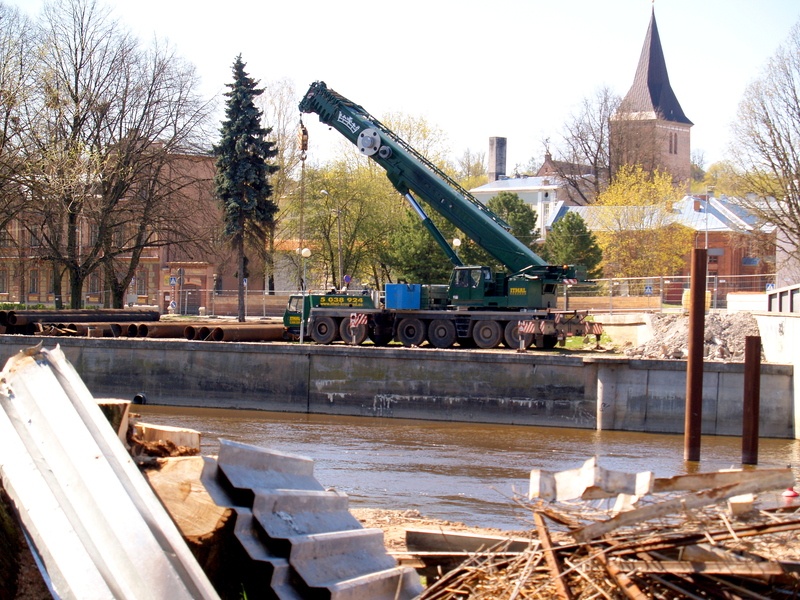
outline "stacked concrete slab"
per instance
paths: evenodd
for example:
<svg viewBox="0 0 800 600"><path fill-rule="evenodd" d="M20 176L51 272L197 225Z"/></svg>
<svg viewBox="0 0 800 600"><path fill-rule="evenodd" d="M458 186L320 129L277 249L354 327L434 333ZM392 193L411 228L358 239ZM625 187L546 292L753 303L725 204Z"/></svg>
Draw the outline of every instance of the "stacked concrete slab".
<svg viewBox="0 0 800 600"><path fill-rule="evenodd" d="M232 508L236 513L235 535L251 559L256 582L282 600L309 598L328 598L332 600L383 599L411 599L423 592L418 575L414 569L399 567L385 549L382 530L365 529L349 511L347 495L335 491L326 491L313 475L313 460L221 439L218 458L205 458L202 480L210 495L218 505Z"/></svg>

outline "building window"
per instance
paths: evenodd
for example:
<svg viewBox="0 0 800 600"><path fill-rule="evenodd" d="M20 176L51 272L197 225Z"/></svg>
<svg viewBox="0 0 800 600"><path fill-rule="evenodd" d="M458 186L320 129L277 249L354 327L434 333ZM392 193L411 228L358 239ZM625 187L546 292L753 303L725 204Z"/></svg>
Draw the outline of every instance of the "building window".
<svg viewBox="0 0 800 600"><path fill-rule="evenodd" d="M39 236L37 232L31 231L30 234L30 247L40 247L41 245L41 241Z"/></svg>
<svg viewBox="0 0 800 600"><path fill-rule="evenodd" d="M0 232L0 247L6 248L13 247L13 238L7 228L3 228Z"/></svg>
<svg viewBox="0 0 800 600"><path fill-rule="evenodd" d="M147 272L143 270L138 270L136 276L136 292L138 296L142 296L147 295Z"/></svg>
<svg viewBox="0 0 800 600"><path fill-rule="evenodd" d="M39 274L38 270L34 269L34 270L29 271L28 292L30 294L38 294L40 289Z"/></svg>
<svg viewBox="0 0 800 600"><path fill-rule="evenodd" d="M92 274L89 278L89 294L98 294L100 291L100 277L96 274Z"/></svg>
<svg viewBox="0 0 800 600"><path fill-rule="evenodd" d="M8 294L8 274L7 270L3 269L4 270L0 270L0 294Z"/></svg>
<svg viewBox="0 0 800 600"><path fill-rule="evenodd" d="M673 132L668 133L669 143L669 154L678 155L678 134Z"/></svg>

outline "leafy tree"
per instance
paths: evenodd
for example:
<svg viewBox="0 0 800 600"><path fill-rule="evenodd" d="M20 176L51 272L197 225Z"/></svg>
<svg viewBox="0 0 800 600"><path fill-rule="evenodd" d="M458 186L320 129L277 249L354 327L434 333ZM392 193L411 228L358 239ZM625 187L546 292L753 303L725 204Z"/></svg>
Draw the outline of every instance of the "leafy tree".
<svg viewBox="0 0 800 600"><path fill-rule="evenodd" d="M671 175L666 171L645 172L641 166L623 165L617 172L613 182L597 199L598 211L596 236L603 255L602 267L606 277L633 277L670 275L680 270L685 264L685 256L692 246L693 232L685 227L675 224L672 215L673 204L681 198L682 194L673 184Z"/></svg>
<svg viewBox="0 0 800 600"><path fill-rule="evenodd" d="M764 223L771 223L778 228L777 244L789 256L800 262L800 156L797 151L800 146L800 35L800 21L791 30L786 42L778 48L759 78L749 85L739 105L738 118L733 128L735 141L732 147L733 161L741 178L739 187L741 204Z"/></svg>
<svg viewBox="0 0 800 600"><path fill-rule="evenodd" d="M214 179L217 195L223 205L224 233L230 240L237 253L239 274L245 273L245 245L246 229L250 227L260 229L271 224L278 206L270 200L273 190L267 178L278 169L267 160L277 155L274 143L266 139L271 130L261 125L261 111L255 106L254 99L264 92L257 87L257 82L244 71L245 65L240 54L235 60L232 69L234 77L233 83L225 85L231 90L226 93L226 118L222 125L220 142L213 147L216 158L216 174ZM238 318L240 322L245 320L244 277L238 277Z"/></svg>
<svg viewBox="0 0 800 600"><path fill-rule="evenodd" d="M570 264L583 266L586 270L587 279L596 279L600 277L602 272L599 266L602 260L602 251L593 233L588 229L584 220L578 213L568 212L564 217L556 222L548 233L546 240L541 249L541 255L551 264Z"/></svg>
<svg viewBox="0 0 800 600"><path fill-rule="evenodd" d="M438 283L443 284L449 281L453 266L428 231L421 225L418 217L412 211L406 211L402 219L397 225L391 237L392 244L391 261L392 270L397 280L402 280L411 283ZM455 228L437 214L429 215L446 239L455 237Z"/></svg>
<svg viewBox="0 0 800 600"><path fill-rule="evenodd" d="M710 165L704 176L703 186L703 192L707 191L712 187L716 196L735 196L740 193L746 194L746 189L738 189L742 183L742 178L734 164L728 161L720 161Z"/></svg>
<svg viewBox="0 0 800 600"><path fill-rule="evenodd" d="M502 191L487 201L486 206L511 226L510 233L527 246L533 248L538 238L537 231L537 213L515 193ZM464 239L462 243L461 257L464 262L470 264L490 265L497 269L503 269L502 265L497 265L495 259L469 239Z"/></svg>

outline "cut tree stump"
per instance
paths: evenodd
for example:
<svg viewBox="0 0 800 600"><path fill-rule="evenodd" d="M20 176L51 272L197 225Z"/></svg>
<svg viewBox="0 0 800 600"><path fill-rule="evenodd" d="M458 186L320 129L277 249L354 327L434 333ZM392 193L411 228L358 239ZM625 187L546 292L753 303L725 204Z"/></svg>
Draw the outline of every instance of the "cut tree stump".
<svg viewBox="0 0 800 600"><path fill-rule="evenodd" d="M142 472L177 526L192 552L222 598L240 598L244 555L240 545L234 536L235 515L231 509L216 505L201 482L200 477L204 462L201 456L160 458Z"/></svg>

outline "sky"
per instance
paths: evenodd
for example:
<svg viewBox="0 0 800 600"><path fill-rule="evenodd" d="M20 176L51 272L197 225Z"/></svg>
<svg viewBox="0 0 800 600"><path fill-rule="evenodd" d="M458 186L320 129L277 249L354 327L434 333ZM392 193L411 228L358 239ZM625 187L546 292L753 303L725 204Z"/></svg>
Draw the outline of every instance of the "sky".
<svg viewBox="0 0 800 600"><path fill-rule="evenodd" d="M201 92L209 97L221 94L232 79L231 66L241 52L248 74L264 83L281 79L292 80L299 100L312 82L319 80L379 118L397 112L424 119L442 131L453 159L467 151L487 153L490 136L507 137L508 172L543 158L546 139L555 150L565 123L584 101L604 86L623 97L631 86L652 11L654 9L672 87L687 117L692 121L692 150L702 151L706 165L725 159L731 139L730 128L748 84L756 78L800 19L800 2L792 0L488 0L323 1L319 0L227 0L223 2L199 2L195 0L96 0L147 43L154 39L167 40L181 57L194 64L201 79ZM309 162L325 162L341 151L340 134L319 124L316 114L304 116L310 137ZM36 17L43 0L2 0Z"/></svg>

